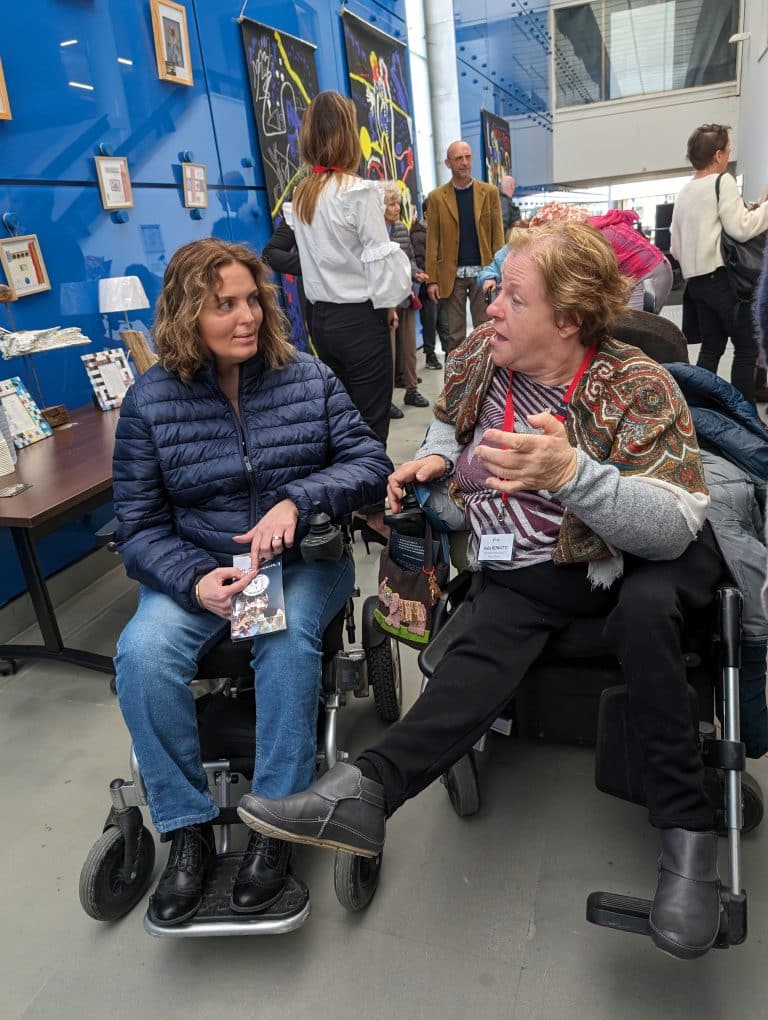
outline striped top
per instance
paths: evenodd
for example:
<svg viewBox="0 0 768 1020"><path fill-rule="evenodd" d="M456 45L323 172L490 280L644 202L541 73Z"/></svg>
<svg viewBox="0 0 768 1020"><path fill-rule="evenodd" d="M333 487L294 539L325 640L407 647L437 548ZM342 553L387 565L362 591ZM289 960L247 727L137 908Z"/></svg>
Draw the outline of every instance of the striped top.
<svg viewBox="0 0 768 1020"><path fill-rule="evenodd" d="M455 477L464 498L468 525L471 533L470 548L476 559L482 534L515 534L512 562L496 562L484 561L483 565L492 569L515 569L550 560L558 539L563 515L563 507L544 491L510 494L505 505L498 493L486 487L485 481L491 472L475 454L476 447L481 444L484 431L489 428L502 429L503 425L509 375L507 368L498 368L495 372L481 408L472 440L462 451L456 464ZM514 431L518 433L534 433L525 417L550 409L560 413L564 411L563 398L568 386L544 386L520 373L513 373L513 399L515 411Z"/></svg>

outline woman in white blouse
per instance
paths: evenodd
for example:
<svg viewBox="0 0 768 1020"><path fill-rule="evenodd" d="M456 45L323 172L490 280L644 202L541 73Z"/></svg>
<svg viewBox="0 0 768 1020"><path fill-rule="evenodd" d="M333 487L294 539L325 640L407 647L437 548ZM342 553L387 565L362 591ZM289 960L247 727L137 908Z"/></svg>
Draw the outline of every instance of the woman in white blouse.
<svg viewBox="0 0 768 1020"><path fill-rule="evenodd" d="M731 381L751 402L755 397L755 370L757 351L752 329L749 303L738 301L732 291L720 251L721 234L723 229L737 241L746 241L768 229L768 203L748 209L741 198L734 178L726 172L730 156L728 125L706 124L696 129L688 139L687 156L695 171L693 176L682 188L675 203L671 227L671 253L679 261L686 284L685 302L694 320L696 334L702 345L697 364L715 373L730 335L734 347ZM715 189L718 177L720 181L718 202Z"/></svg>
<svg viewBox="0 0 768 1020"><path fill-rule="evenodd" d="M390 241L384 221L382 191L376 182L362 179L356 174L362 157L353 102L336 91L320 92L304 113L299 134L299 151L310 172L295 189L291 206L284 206L285 216L295 233L306 296L312 304L311 334L318 355L340 379L363 418L381 440L386 443L389 427L393 380L388 321L397 307L411 292L411 266L398 244Z"/></svg>

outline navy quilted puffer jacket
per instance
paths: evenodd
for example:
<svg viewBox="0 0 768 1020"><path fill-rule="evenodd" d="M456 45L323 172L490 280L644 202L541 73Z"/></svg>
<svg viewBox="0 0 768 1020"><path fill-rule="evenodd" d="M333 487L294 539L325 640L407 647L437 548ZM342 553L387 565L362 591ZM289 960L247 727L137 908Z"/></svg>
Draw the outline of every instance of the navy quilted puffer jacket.
<svg viewBox="0 0 768 1020"><path fill-rule="evenodd" d="M194 585L209 570L231 564L231 556L248 550L231 538L245 532L278 502L289 497L300 509L295 548L285 551L284 563L298 558L298 540L305 534L313 500L335 519L382 498L392 465L381 443L362 420L340 382L322 362L300 353L282 370L270 370L260 353L241 366L239 392L240 425L232 406L219 387L212 365L202 368L188 385L156 364L135 382L124 399L117 429L113 467L115 508L118 519L117 542L129 576L171 597L188 611L200 611L193 597Z"/></svg>

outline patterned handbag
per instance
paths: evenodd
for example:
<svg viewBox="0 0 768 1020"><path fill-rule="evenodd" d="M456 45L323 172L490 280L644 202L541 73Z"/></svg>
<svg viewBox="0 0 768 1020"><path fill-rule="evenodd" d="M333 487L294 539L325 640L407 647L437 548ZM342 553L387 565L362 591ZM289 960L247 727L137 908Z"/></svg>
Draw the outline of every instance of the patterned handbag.
<svg viewBox="0 0 768 1020"><path fill-rule="evenodd" d="M426 522L424 539L401 535L393 530L387 547L381 551L379 574L378 606L374 611L374 616L380 628L398 640L417 648L423 648L430 641L433 613L448 577L449 565L442 541L434 542L431 525Z"/></svg>

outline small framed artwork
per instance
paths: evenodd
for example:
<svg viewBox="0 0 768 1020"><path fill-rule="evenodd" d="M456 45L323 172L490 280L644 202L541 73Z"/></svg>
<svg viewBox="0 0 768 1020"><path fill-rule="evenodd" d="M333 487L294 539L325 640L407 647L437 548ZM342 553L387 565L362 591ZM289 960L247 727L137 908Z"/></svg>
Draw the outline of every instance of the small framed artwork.
<svg viewBox="0 0 768 1020"><path fill-rule="evenodd" d="M119 347L81 356L99 406L103 411L119 408L127 391L134 381L134 377L123 350Z"/></svg>
<svg viewBox="0 0 768 1020"><path fill-rule="evenodd" d="M107 157L97 156L95 160L97 176L103 208L108 211L119 209L132 208L134 204L127 160L125 157Z"/></svg>
<svg viewBox="0 0 768 1020"><path fill-rule="evenodd" d="M12 116L7 91L3 69L2 62L0 59L0 120L11 120Z"/></svg>
<svg viewBox="0 0 768 1020"><path fill-rule="evenodd" d="M208 199L206 169L204 165L195 163L185 162L182 165L183 198L185 208L208 208Z"/></svg>
<svg viewBox="0 0 768 1020"><path fill-rule="evenodd" d="M151 11L154 42L158 73L160 79L191 86L193 82L189 38L185 6L170 0L151 0Z"/></svg>
<svg viewBox="0 0 768 1020"><path fill-rule="evenodd" d="M14 377L0 382L0 402L6 415L15 447L20 449L53 435L51 428L19 377Z"/></svg>
<svg viewBox="0 0 768 1020"><path fill-rule="evenodd" d="M4 271L14 299L51 289L51 285L42 255L37 235L33 234L0 238L0 263Z"/></svg>

